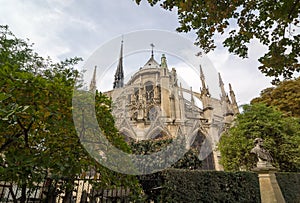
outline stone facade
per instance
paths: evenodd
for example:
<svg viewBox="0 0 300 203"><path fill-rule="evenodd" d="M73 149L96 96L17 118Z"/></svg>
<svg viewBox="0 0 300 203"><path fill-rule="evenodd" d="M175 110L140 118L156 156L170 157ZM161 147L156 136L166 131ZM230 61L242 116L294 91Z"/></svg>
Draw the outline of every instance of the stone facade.
<svg viewBox="0 0 300 203"><path fill-rule="evenodd" d="M200 158L207 160L205 169L210 169L223 170L218 162L219 158L219 153L213 149L218 141L221 134L232 121L234 117L238 112L238 107L236 102L235 95L230 85L230 100L224 89L224 84L219 74L219 85L221 89L220 99L211 97L208 87L206 86L204 73L200 65L200 81L203 88L198 92L191 89L186 89L182 87L178 80L176 68L168 69L167 60L163 53L159 64L154 58L153 49L150 59L133 75L127 83L123 85L124 78L122 61L123 46L122 44L119 62L115 75L114 89L104 93L113 100L113 114L115 118L116 125L120 132L128 139L138 140L155 139L167 137L177 137L179 130L186 138L187 142L187 146L195 145L201 149ZM195 100L201 101L202 106L197 105Z"/></svg>

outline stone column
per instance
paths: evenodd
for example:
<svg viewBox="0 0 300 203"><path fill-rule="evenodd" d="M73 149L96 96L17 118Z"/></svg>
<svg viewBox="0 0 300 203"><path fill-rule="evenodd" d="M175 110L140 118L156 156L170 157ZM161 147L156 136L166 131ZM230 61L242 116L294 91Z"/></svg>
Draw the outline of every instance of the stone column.
<svg viewBox="0 0 300 203"><path fill-rule="evenodd" d="M286 203L282 194L275 175L276 169L273 167L265 166L267 167L258 167L253 170L254 171L258 173L260 189L261 201L263 203Z"/></svg>

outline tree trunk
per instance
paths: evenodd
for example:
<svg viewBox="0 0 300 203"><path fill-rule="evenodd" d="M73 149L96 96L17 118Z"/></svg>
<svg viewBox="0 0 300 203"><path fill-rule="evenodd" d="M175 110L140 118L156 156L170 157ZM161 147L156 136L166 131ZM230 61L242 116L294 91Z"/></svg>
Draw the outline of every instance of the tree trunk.
<svg viewBox="0 0 300 203"><path fill-rule="evenodd" d="M46 191L45 190L46 198L46 202L49 203L54 203L56 202L56 198L58 194L56 188L56 186L57 182L53 183L53 180L49 178L49 179L46 180L46 186L48 187L45 187Z"/></svg>
<svg viewBox="0 0 300 203"><path fill-rule="evenodd" d="M68 180L66 180L66 184L67 186L65 190L65 195L63 199L63 203L71 203L75 202L73 200L73 195L74 183L74 179L72 178Z"/></svg>
<svg viewBox="0 0 300 203"><path fill-rule="evenodd" d="M24 184L20 187L22 187L21 190L21 196L20 203L25 203L26 201L26 184Z"/></svg>
<svg viewBox="0 0 300 203"><path fill-rule="evenodd" d="M12 188L13 187L12 184L9 188L9 190L12 196L13 200L14 203L17 203L16 194L15 196L14 192Z"/></svg>
<svg viewBox="0 0 300 203"><path fill-rule="evenodd" d="M66 190L65 195L63 199L63 203L72 203L73 202L72 199L72 192L74 191L70 190Z"/></svg>

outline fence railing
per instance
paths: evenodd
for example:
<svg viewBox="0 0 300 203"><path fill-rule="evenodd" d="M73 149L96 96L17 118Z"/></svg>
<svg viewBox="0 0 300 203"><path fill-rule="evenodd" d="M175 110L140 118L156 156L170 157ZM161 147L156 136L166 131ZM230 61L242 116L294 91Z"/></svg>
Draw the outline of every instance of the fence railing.
<svg viewBox="0 0 300 203"><path fill-rule="evenodd" d="M130 190L125 187L118 187L110 189L103 188L99 189L94 188L86 179L78 179L74 181L74 187L72 191L68 194L59 187L61 183L57 182L53 183L53 180L45 180L43 183L37 184L34 187L28 188L27 187L25 191L26 195L26 203L91 203L114 202L123 203L130 202ZM22 194L22 187L18 186L18 185L11 182L0 181L0 203L17 203L21 202ZM24 188L23 193L24 195Z"/></svg>

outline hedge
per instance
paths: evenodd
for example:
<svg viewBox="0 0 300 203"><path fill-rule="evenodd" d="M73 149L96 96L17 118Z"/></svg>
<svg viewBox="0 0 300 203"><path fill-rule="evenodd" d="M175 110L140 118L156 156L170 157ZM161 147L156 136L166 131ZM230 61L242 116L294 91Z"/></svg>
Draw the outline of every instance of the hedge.
<svg viewBox="0 0 300 203"><path fill-rule="evenodd" d="M151 202L151 200L154 200L156 202L162 202L162 195L161 193L163 188L164 182L164 177L162 174L162 172L158 172L156 173L138 176L138 179L140 183L145 194L145 198L146 202Z"/></svg>
<svg viewBox="0 0 300 203"><path fill-rule="evenodd" d="M276 178L282 193L286 202L287 203L300 203L300 173L277 173L276 176Z"/></svg>
<svg viewBox="0 0 300 203"><path fill-rule="evenodd" d="M245 172L234 172L234 173L214 171L197 171L169 170L165 172L165 179L164 190L161 192L164 198L164 202L260 202L260 197L259 184L257 174L253 173Z"/></svg>
<svg viewBox="0 0 300 203"><path fill-rule="evenodd" d="M256 173L246 172L232 172L210 171L191 170L173 169L169 169L151 176L155 178L149 182L143 177L142 185L144 185L143 189L147 189L146 193L148 197L147 200L151 199L155 202L179 202L183 203L200 202L249 202L253 203L257 202L261 202L258 177ZM149 189L153 185L153 190Z"/></svg>

